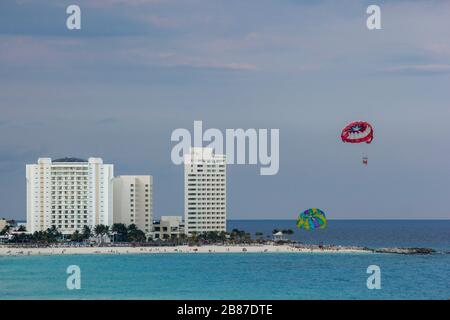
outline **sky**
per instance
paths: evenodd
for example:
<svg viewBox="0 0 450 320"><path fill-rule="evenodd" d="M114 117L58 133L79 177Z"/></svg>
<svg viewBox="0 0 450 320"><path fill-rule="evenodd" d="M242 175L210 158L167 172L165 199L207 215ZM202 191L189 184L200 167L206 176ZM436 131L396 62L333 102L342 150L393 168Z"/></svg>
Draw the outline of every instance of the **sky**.
<svg viewBox="0 0 450 320"><path fill-rule="evenodd" d="M183 215L183 167L172 164L170 156L174 144L170 139L173 130L184 127L192 132L194 120L202 120L204 128L233 129L237 128L280 129L280 167L277 175L261 177L258 166L230 165L227 172L228 219L295 219L299 212L311 207L321 208L332 219L450 219L450 34L450 1L399 1L189 0L92 0L88 1L1 0L0 9L0 216L24 220L26 215L26 193L25 164L36 162L39 157L102 157L105 163L113 163L115 174L151 174L154 178L154 215ZM372 123L375 133L374 142L365 146L342 144L339 131L349 122L362 119ZM66 6L77 3L81 9L81 30L67 30ZM368 30L366 8L371 3L381 7L381 30ZM361 165L362 154L369 156L369 166Z"/></svg>

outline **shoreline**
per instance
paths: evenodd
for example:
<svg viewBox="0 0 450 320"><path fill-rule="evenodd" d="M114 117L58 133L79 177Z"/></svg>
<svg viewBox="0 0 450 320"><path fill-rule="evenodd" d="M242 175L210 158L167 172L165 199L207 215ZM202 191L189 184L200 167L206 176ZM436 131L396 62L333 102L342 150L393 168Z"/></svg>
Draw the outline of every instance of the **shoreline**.
<svg viewBox="0 0 450 320"><path fill-rule="evenodd" d="M170 246L84 246L77 247L73 246L26 247L0 246L0 257L9 256L30 256L69 255L111 254L194 254L235 253L298 253L341 254L402 254L411 255L415 254L424 255L432 254L438 252L433 249L427 248L379 248L375 249L363 247L342 246L334 245L323 246L311 245L287 244L261 244L217 245L212 245L190 246L186 245Z"/></svg>
<svg viewBox="0 0 450 320"><path fill-rule="evenodd" d="M115 254L202 254L225 253L338 253L355 254L353 253L368 254L374 253L372 250L364 248L357 248L336 246L320 248L311 246L275 245L266 244L264 245L215 245L191 246L183 245L176 246L158 247L138 246L134 247L130 246L84 247L45 247L37 248L29 247L12 247L0 246L0 257L5 256L34 256L63 255Z"/></svg>

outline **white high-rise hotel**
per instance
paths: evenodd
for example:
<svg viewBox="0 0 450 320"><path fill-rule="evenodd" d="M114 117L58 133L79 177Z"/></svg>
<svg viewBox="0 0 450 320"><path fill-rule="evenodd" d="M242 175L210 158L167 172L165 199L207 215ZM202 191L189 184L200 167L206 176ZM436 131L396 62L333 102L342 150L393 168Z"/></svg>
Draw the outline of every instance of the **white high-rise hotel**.
<svg viewBox="0 0 450 320"><path fill-rule="evenodd" d="M135 224L138 228L146 233L146 234L152 231L153 218L152 213L153 197L152 199L153 177L149 175L144 175L132 176L128 175L126 176L119 176L114 178L114 223L122 223L126 225Z"/></svg>
<svg viewBox="0 0 450 320"><path fill-rule="evenodd" d="M99 224L112 225L113 221L113 164L104 164L101 158L90 158L86 160L74 158L65 158L52 161L51 158L39 158L37 164L26 165L27 193L27 231L32 233L36 231L42 231L54 225L64 234L71 234L76 230L80 230L86 225L92 227Z"/></svg>
<svg viewBox="0 0 450 320"><path fill-rule="evenodd" d="M194 232L199 233L211 231L226 231L226 159L225 155L214 154L212 148L191 148L190 154L186 155L184 160L185 184L185 233L190 234Z"/></svg>

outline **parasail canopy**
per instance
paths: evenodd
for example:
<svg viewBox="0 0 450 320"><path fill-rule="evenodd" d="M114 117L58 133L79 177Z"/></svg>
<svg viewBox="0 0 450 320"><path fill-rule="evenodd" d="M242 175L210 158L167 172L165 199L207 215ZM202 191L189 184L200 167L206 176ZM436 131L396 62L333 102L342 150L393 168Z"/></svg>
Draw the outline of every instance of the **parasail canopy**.
<svg viewBox="0 0 450 320"><path fill-rule="evenodd" d="M342 130L341 137L342 141L348 143L361 143L365 142L369 145L372 141L374 136L373 127L367 122L361 121L357 121L349 124Z"/></svg>
<svg viewBox="0 0 450 320"><path fill-rule="evenodd" d="M311 230L319 228L319 229L323 229L327 226L327 221L325 213L321 210L316 208L311 208L299 214L297 222L297 227L300 229Z"/></svg>

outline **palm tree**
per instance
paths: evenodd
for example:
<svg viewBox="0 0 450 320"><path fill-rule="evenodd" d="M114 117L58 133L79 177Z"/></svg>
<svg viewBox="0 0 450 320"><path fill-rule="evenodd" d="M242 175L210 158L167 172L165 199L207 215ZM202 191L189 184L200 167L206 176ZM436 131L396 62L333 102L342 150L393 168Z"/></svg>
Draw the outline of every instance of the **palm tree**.
<svg viewBox="0 0 450 320"><path fill-rule="evenodd" d="M290 235L294 234L294 231L291 229L283 229L282 231L283 235Z"/></svg>
<svg viewBox="0 0 450 320"><path fill-rule="evenodd" d="M133 231L138 230L137 226L134 224L130 224L128 227L128 231Z"/></svg>
<svg viewBox="0 0 450 320"><path fill-rule="evenodd" d="M116 240L120 242L127 241L128 241L127 236L128 231L126 225L122 223L114 223L111 229L112 232L118 235L117 239Z"/></svg>
<svg viewBox="0 0 450 320"><path fill-rule="evenodd" d="M94 233L100 238L100 242L102 245L104 236L109 234L109 227L105 225L99 224L101 225L96 225L94 229Z"/></svg>
<svg viewBox="0 0 450 320"><path fill-rule="evenodd" d="M57 242L58 240L62 235L58 230L56 226L54 225L53 225L45 231L43 235L45 242L50 243Z"/></svg>
<svg viewBox="0 0 450 320"><path fill-rule="evenodd" d="M84 225L82 232L82 235L84 240L88 240L90 238L92 231L91 233L91 229L88 225Z"/></svg>
<svg viewBox="0 0 450 320"><path fill-rule="evenodd" d="M264 234L261 232L255 232L255 235L258 241L261 241Z"/></svg>
<svg viewBox="0 0 450 320"><path fill-rule="evenodd" d="M143 231L139 230L135 224L132 224L128 226L127 236L127 240L133 242L144 242L146 239L145 233Z"/></svg>
<svg viewBox="0 0 450 320"><path fill-rule="evenodd" d="M100 236L102 234L103 230L103 225L96 225L94 228L94 233L96 236Z"/></svg>
<svg viewBox="0 0 450 320"><path fill-rule="evenodd" d="M11 228L9 224L5 225L5 227L0 231L0 235L4 235L8 233L9 233L9 232Z"/></svg>
<svg viewBox="0 0 450 320"><path fill-rule="evenodd" d="M213 243L217 241L219 238L220 237L219 232L213 231L209 231L207 232L202 234L201 237L205 240L213 242Z"/></svg>
<svg viewBox="0 0 450 320"><path fill-rule="evenodd" d="M194 230L188 238L189 245L192 245L197 243L198 239L198 233L195 231Z"/></svg>
<svg viewBox="0 0 450 320"><path fill-rule="evenodd" d="M129 241L134 242L145 242L146 238L145 234L143 231L136 229L138 230L133 230L128 236Z"/></svg>
<svg viewBox="0 0 450 320"><path fill-rule="evenodd" d="M237 229L233 229L230 235L232 240L239 242L241 242L243 238L247 237L246 236L246 232L242 230Z"/></svg>
<svg viewBox="0 0 450 320"><path fill-rule="evenodd" d="M41 242L43 239L42 235L42 231L35 231L32 236L32 239L37 242Z"/></svg>
<svg viewBox="0 0 450 320"><path fill-rule="evenodd" d="M76 242L81 242L83 239L83 234L82 234L77 230L75 230L70 237L70 240Z"/></svg>
<svg viewBox="0 0 450 320"><path fill-rule="evenodd" d="M187 235L184 233L180 233L178 238L182 244L183 243L185 243L183 242L187 239Z"/></svg>
<svg viewBox="0 0 450 320"><path fill-rule="evenodd" d="M219 233L219 237L222 243L225 243L226 239L227 239L228 233L224 231L222 231Z"/></svg>

